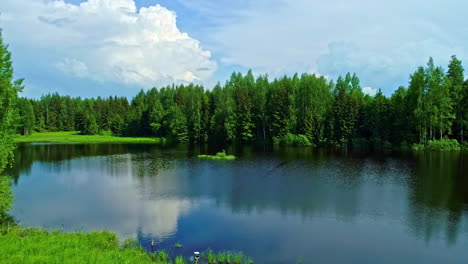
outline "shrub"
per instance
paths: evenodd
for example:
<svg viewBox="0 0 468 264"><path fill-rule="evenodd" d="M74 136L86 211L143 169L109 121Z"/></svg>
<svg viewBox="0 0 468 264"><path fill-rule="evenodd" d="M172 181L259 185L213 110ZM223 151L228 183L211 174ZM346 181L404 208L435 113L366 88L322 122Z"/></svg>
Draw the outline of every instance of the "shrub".
<svg viewBox="0 0 468 264"><path fill-rule="evenodd" d="M102 136L113 136L113 132L110 130L103 130L99 132L99 135Z"/></svg>
<svg viewBox="0 0 468 264"><path fill-rule="evenodd" d="M412 146L412 150L419 151L423 150L434 151L457 151L461 150L461 147L457 140L453 139L442 139L440 140L430 140L426 145L422 144L415 144Z"/></svg>
<svg viewBox="0 0 468 264"><path fill-rule="evenodd" d="M423 144L413 144L411 148L413 151L421 151L425 149L425 145Z"/></svg>
<svg viewBox="0 0 468 264"><path fill-rule="evenodd" d="M429 141L426 147L427 150L444 151L460 150L461 149L460 145L456 139L444 139L440 140L437 140Z"/></svg>

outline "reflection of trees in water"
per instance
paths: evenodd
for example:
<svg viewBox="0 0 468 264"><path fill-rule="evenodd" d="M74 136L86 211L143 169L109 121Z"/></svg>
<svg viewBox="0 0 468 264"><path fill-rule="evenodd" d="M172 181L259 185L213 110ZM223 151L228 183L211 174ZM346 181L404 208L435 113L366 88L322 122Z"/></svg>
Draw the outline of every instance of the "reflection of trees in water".
<svg viewBox="0 0 468 264"><path fill-rule="evenodd" d="M468 179L466 176L468 173L466 166L468 160L466 156L458 152L452 152L448 153L423 153L416 155L415 174L410 190L410 214L409 219L412 231L429 242L433 236L445 234L448 242L452 244L456 242L458 234L463 233L468 231L459 230L461 221L465 212L466 205L468 204Z"/></svg>
<svg viewBox="0 0 468 264"><path fill-rule="evenodd" d="M150 149L156 147L151 145L123 144L19 144L15 152L15 158L13 168L7 170L6 174L11 175L16 185L20 175L28 175L34 162L47 162L54 165L56 169L60 169L60 167L65 165L61 162L76 158L102 156L130 153L140 153L146 149Z"/></svg>
<svg viewBox="0 0 468 264"><path fill-rule="evenodd" d="M46 144L42 145L21 145L17 151L15 167L9 172L17 181L20 174L26 175L35 161L47 162L56 169L68 170L72 163L58 161L69 161L75 158L102 156L101 160L90 159L85 162L96 167L97 171L115 178L125 178L135 184L142 201L165 199L192 201L209 199L228 207L234 212L244 212L275 210L286 214L296 214L306 217L321 215L332 215L344 221L351 221L361 214L370 217L387 217L378 213L394 213L398 217L409 214L405 221L415 235L430 240L433 235L444 234L451 243L456 241L468 202L466 157L457 153L434 153L416 156L396 154L371 154L339 153L312 150L308 148L226 148L228 152L240 156L237 161L209 161L196 159L196 155L202 153L216 153L224 148L220 146L195 146L179 145L175 147L166 147L150 145L104 144L76 144L62 145Z"/></svg>

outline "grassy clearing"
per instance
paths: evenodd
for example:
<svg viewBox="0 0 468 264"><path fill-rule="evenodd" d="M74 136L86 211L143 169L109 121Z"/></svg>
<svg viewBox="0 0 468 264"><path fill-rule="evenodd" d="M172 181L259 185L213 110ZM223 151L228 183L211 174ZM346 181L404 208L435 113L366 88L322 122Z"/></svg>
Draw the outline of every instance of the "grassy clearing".
<svg viewBox="0 0 468 264"><path fill-rule="evenodd" d="M160 138L129 137L120 137L108 135L81 135L76 131L74 132L56 132L34 133L30 135L26 136L16 136L14 140L17 143L34 143L32 142L39 143L160 143L164 142L164 139Z"/></svg>
<svg viewBox="0 0 468 264"><path fill-rule="evenodd" d="M223 149L223 151L218 153L215 155L198 155L198 158L208 159L217 160L235 160L236 158L235 156L231 155L226 155L225 151Z"/></svg>

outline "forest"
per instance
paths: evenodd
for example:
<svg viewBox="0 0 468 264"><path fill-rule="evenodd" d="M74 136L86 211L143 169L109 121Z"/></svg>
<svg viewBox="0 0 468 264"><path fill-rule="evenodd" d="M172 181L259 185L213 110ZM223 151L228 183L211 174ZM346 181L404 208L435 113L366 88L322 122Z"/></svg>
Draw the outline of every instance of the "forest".
<svg viewBox="0 0 468 264"><path fill-rule="evenodd" d="M38 99L20 98L18 104L18 123L17 132L26 135L34 131L79 131L86 135L109 133L114 135L163 137L176 142L207 142L240 144L267 143L325 146L350 146L367 145L376 148L400 148L442 139L456 139L461 145L465 140L464 132L468 123L468 80L464 80L464 70L460 60L453 55L447 70L435 65L431 57L425 67L420 67L409 77L409 87L400 87L388 98L380 91L374 96L363 94L358 76L349 73L335 81L311 74L304 74L270 80L267 75L255 77L250 70L247 74L234 73L224 85L218 84L212 89L193 84L167 86L159 89L141 90L130 102L126 97L92 98L73 98L55 93L45 95Z"/></svg>

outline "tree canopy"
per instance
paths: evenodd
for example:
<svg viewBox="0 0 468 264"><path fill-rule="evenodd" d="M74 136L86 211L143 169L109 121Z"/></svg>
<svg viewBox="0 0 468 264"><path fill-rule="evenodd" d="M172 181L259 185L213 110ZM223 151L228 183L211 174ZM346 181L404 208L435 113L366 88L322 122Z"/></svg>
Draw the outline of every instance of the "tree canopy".
<svg viewBox="0 0 468 264"><path fill-rule="evenodd" d="M418 143L426 143L430 140L448 138L463 142L467 123L467 83L464 79L462 63L453 55L447 70L435 65L431 57L425 67L419 67L410 77L408 88L400 87L388 98L380 91L374 96L363 94L358 76L349 73L339 78L334 82L313 74L304 74L270 80L267 75L260 75L256 79L250 70L247 74L234 73L224 85L218 84L211 90L195 84L166 86L159 89L142 90L130 101L123 97L81 99L57 94L47 94L38 99L20 99L20 119L18 132L26 134L33 128L39 131L69 131L78 130L85 134L95 134L106 131L125 136L147 136L164 137L179 142L210 142L244 144L259 142L307 142L314 145L350 146L363 143L380 148ZM14 85L10 82L9 87L14 91Z"/></svg>

